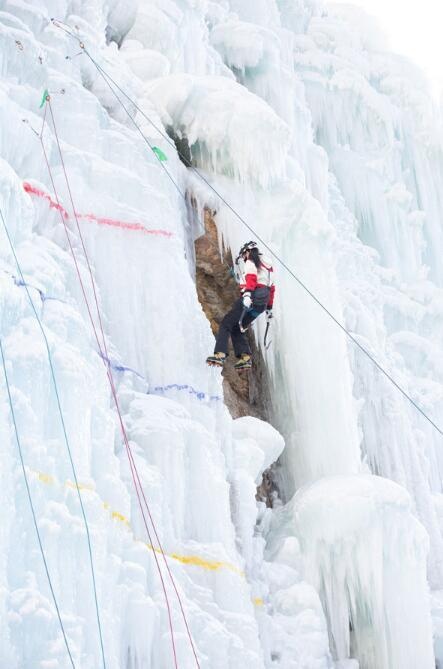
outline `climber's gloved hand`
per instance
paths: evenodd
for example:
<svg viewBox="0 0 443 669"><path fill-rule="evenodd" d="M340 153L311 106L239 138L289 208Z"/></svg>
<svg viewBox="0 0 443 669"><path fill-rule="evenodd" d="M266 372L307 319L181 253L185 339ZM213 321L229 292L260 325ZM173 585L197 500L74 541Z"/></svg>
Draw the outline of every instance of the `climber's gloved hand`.
<svg viewBox="0 0 443 669"><path fill-rule="evenodd" d="M266 310L266 318L267 322L270 322L272 320L273 316L272 307L268 307Z"/></svg>
<svg viewBox="0 0 443 669"><path fill-rule="evenodd" d="M243 295L243 307L249 310L252 306L252 300L251 295L249 292L245 292Z"/></svg>

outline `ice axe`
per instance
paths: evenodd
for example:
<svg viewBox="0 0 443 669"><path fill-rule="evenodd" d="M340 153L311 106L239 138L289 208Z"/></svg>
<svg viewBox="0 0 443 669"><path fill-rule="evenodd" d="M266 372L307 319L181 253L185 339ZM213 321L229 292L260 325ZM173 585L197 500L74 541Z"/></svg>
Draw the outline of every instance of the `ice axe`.
<svg viewBox="0 0 443 669"><path fill-rule="evenodd" d="M244 328L243 325L243 320L245 316L249 310L247 307L244 307L240 318L239 321L239 328L241 333L242 333L246 332L247 328L248 327Z"/></svg>
<svg viewBox="0 0 443 669"><path fill-rule="evenodd" d="M272 340L267 343L267 338L269 331L270 325L270 321L268 320L266 327L264 338L264 344L265 350L268 350L272 342Z"/></svg>

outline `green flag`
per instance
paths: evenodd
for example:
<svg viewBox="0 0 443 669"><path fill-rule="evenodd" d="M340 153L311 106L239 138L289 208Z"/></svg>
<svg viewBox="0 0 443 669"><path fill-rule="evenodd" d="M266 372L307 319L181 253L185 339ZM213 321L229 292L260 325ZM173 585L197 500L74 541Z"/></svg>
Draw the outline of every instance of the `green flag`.
<svg viewBox="0 0 443 669"><path fill-rule="evenodd" d="M43 94L41 102L39 108L42 108L44 105L46 101L48 96L49 96L49 91L46 89L45 89Z"/></svg>
<svg viewBox="0 0 443 669"><path fill-rule="evenodd" d="M167 157L163 151L159 148L155 146L153 146L152 149L155 154L160 161L167 161Z"/></svg>

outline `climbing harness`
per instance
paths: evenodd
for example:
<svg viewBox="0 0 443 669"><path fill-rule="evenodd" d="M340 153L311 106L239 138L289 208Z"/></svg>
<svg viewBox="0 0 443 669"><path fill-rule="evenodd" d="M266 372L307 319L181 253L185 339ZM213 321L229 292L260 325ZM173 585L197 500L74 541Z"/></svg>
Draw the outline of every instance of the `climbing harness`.
<svg viewBox="0 0 443 669"><path fill-rule="evenodd" d="M130 119L142 136L145 142L149 144L148 140L113 88L113 86L132 104L134 108L159 134L178 154L191 171L197 175L231 212L254 236L260 243L279 263L282 268L287 272L348 338L377 368L381 374L385 376L403 396L442 437L443 431L397 382L358 340L329 310L321 301L295 273L287 264L246 221L197 168L193 166L187 157L177 148L173 142L101 66L97 62L83 45L84 52L88 57L107 84L113 94L120 103ZM69 29L58 24L63 23L52 18L53 23L80 43L79 38ZM177 188L179 187L166 169L169 177L174 183Z"/></svg>
<svg viewBox="0 0 443 669"><path fill-rule="evenodd" d="M243 321L247 313L251 312L254 318L262 313L262 308L268 305L272 289L271 286L272 283L271 278L272 266L268 266L264 261L260 259L260 265L257 271L257 281L260 277L260 283L257 284L254 290L245 290L245 294L250 294L252 301L250 308L245 306L241 314L239 321L239 328L241 333L245 333L249 326L243 327ZM244 244L241 248L235 260L235 266L238 268L234 275L238 284L245 285L245 279L240 268L240 260L246 261L244 257L245 253L254 249L258 249L257 242L251 241ZM263 276L259 275L259 270L261 273L262 267L267 273L267 279L265 284ZM267 327L265 337L265 347L266 345L267 333L270 327Z"/></svg>

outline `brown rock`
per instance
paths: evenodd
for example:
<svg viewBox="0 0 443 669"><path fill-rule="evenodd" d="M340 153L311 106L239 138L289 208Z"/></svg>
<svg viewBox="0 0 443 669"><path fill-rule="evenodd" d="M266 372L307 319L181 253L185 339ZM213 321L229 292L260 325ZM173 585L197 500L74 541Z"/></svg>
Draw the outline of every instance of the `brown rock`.
<svg viewBox="0 0 443 669"><path fill-rule="evenodd" d="M233 265L231 253L227 252L221 258L215 221L216 212L205 209L205 235L196 240L195 246L196 256L196 283L199 300L215 335L222 319L239 295L239 290L231 271ZM254 364L250 371L238 373L233 367L234 357L232 349L222 372L223 378L224 400L233 418L250 415L269 422L271 405L267 369L260 350L256 346L252 333L247 334L253 355ZM257 500L265 502L267 506L272 507L274 501L278 496L278 490L276 485L278 464L274 464L264 473L262 483L257 489Z"/></svg>
<svg viewBox="0 0 443 669"><path fill-rule="evenodd" d="M233 265L231 253L227 251L224 256L220 257L218 238L214 212L205 209L205 226L206 234L197 239L195 246L196 254L196 281L199 300L215 334L223 317L238 297L240 292L230 270ZM261 353L257 348L252 335L248 334L254 361L252 371L238 373L233 367L234 358L232 351L223 371L223 381L225 402L233 418L250 415L268 420L270 403L266 369Z"/></svg>

